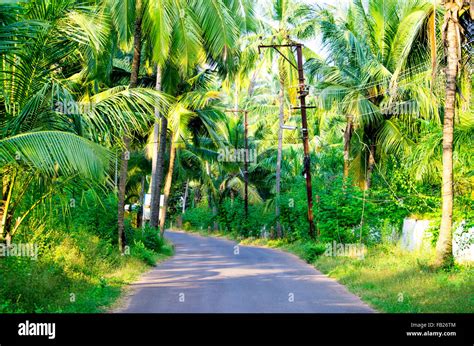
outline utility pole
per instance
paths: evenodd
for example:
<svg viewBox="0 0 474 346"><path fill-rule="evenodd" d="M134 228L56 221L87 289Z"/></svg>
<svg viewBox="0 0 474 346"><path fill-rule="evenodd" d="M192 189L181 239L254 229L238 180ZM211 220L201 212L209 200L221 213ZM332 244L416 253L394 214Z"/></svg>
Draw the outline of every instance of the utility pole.
<svg viewBox="0 0 474 346"><path fill-rule="evenodd" d="M294 107L293 109L301 109L302 129L302 135L304 154L304 169L303 173L305 177L306 181L308 211L309 235L313 240L315 237L315 231L313 211L312 184L311 180L309 144L308 133L308 129L306 109L309 108L315 108L306 106L306 97L308 94L308 89L305 84L303 65L303 59L302 50L303 44L292 42L288 44L283 44L259 45L259 54L261 49L268 48L274 49L292 66L298 71L299 87L298 94L299 92L300 107ZM296 48L296 53L297 65L296 65L278 49L282 47L290 48L293 54L293 49Z"/></svg>
<svg viewBox="0 0 474 346"><path fill-rule="evenodd" d="M244 113L244 144L245 148L244 171L244 210L245 220L248 221L248 163L249 159L248 136L248 110L226 110L226 112L233 113Z"/></svg>

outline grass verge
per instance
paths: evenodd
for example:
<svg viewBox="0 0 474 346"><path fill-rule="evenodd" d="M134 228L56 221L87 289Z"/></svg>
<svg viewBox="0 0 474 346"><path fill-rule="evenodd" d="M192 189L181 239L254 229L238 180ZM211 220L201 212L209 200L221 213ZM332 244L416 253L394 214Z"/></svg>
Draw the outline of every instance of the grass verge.
<svg viewBox="0 0 474 346"><path fill-rule="evenodd" d="M357 295L380 311L394 313L474 313L474 267L467 265L457 265L449 269L433 269L430 265L432 254L408 253L394 246L378 246L370 249L363 260L338 257L331 257L321 256L314 261L314 265L323 272L336 279Z"/></svg>
<svg viewBox="0 0 474 346"><path fill-rule="evenodd" d="M314 266L319 270L346 286L349 290L378 311L390 313L474 313L474 265L457 265L448 269L433 269L429 264L432 259L432 253L410 253L400 250L396 245L380 245L369 247L363 259L344 257L334 257L324 256L324 244L301 241L290 243L284 240L275 240L248 238L243 239L230 234L216 234L238 241L243 245L247 245L277 248L294 254ZM202 235L216 235L205 231L197 231Z"/></svg>
<svg viewBox="0 0 474 346"><path fill-rule="evenodd" d="M169 243L163 242L159 248L153 249L147 248L141 240L131 242L129 250L123 257L110 242L88 232L81 231L66 235L62 232L57 232L56 236L48 233L48 244L43 244L39 239L40 247L39 254L36 260L28 257L8 257L0 258L0 313L97 313L106 311L120 296L125 286L134 281L144 272L157 263L172 255L173 249Z"/></svg>

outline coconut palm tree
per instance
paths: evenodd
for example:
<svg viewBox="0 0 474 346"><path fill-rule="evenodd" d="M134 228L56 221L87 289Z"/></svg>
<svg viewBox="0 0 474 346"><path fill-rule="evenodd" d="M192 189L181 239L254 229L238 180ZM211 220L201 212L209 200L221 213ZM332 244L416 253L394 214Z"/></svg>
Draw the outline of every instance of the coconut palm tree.
<svg viewBox="0 0 474 346"><path fill-rule="evenodd" d="M352 1L342 18L335 16L336 11L315 8L312 13L319 23L323 43L330 53L327 59L311 59L307 64L308 72L314 77L313 81L318 91L320 104L323 109L341 114L347 119L344 135L344 174L347 178L350 165L356 173L356 178L364 189L369 189L371 181L371 176L377 161L383 157L381 150L406 150L412 143L411 138L400 130L400 122L413 119L405 110L395 113L387 111L387 106L397 105L407 100L418 99L419 113L421 117L439 121L435 99L426 77L430 75L429 52L426 45L420 45L421 40L427 40L428 33L424 29L434 14L435 7L429 3L414 1L381 1L375 0L370 2L367 9L360 1ZM356 152L351 154L351 142L355 136L358 143L352 149L361 148Z"/></svg>
<svg viewBox="0 0 474 346"><path fill-rule="evenodd" d="M213 110L212 103L218 99L219 93L212 90L193 90L184 93L170 109L168 116L169 121L170 145L169 166L164 187L164 203L160 220L160 231L163 235L166 218L168 200L170 195L176 156L176 151L182 147L182 142L188 138L193 138L197 139L199 134L205 134L206 137L217 137L215 126L220 119L221 114Z"/></svg>
<svg viewBox="0 0 474 346"><path fill-rule="evenodd" d="M124 215L125 199L128 169L128 161L130 157L130 143L131 141L130 134L125 133L123 136L124 151L122 153L119 175L118 196L118 240L119 248L123 254L124 253L125 247L125 232ZM143 13L144 9L142 0L135 0L135 16L133 42L133 55L130 79L130 88L136 88L138 84L138 77L140 68L142 47L142 27Z"/></svg>
<svg viewBox="0 0 474 346"><path fill-rule="evenodd" d="M195 67L201 65L205 62L211 65L216 66L221 74L230 72L235 66L233 56L238 54L237 40L241 31L247 30L252 22L251 1L227 2L210 1L192 1L188 3L183 1L169 1L169 10L155 11L155 22L159 23L159 27L168 30L164 41L166 45L160 44L161 52L167 52L171 58L167 60L162 56L158 64L160 73L163 83L158 83L166 92L179 98L179 84L189 78L191 73L195 72ZM162 119L160 131L160 148L156 156L156 161L153 165L151 219L151 224L155 226L159 217L159 198L161 187L162 170L165 147L165 130L168 124L166 120ZM165 184L165 204L164 209L166 209L166 190L169 193L174 161L171 159ZM158 131L156 123L154 132L155 140L154 152L156 151L158 142L157 137ZM171 140L170 155L174 160L173 152L175 149ZM166 1L161 8L167 9ZM160 225L164 225L165 220L160 220ZM233 16L231 12L238 9ZM161 65L166 61L166 66Z"/></svg>
<svg viewBox="0 0 474 346"><path fill-rule="evenodd" d="M462 1L446 0L444 3L445 17L443 27L443 38L446 54L447 64L445 72L446 76L446 89L443 126L443 140L442 163L443 163L441 192L442 198L442 215L439 236L436 246L436 256L435 265L440 266L445 265L452 261L452 244L453 194L453 153L454 125L456 110L456 96L457 82L460 75L460 64L462 60L462 43L463 39L462 35L463 29L460 24L460 17L464 12L469 11L471 19L474 20L474 6L472 2L468 1Z"/></svg>
<svg viewBox="0 0 474 346"><path fill-rule="evenodd" d="M65 183L72 183L67 175L84 177L90 181L94 179L101 184L106 184L111 154L104 146L109 146L126 132L145 130L150 121L150 113L159 97L162 105L167 101L154 91L140 88L130 89L126 87L104 88L92 87L88 79L90 57L97 56L107 40L108 26L108 17L95 6L82 6L70 1L45 2L32 0L26 7L16 7L17 14L16 23L2 26L2 36L11 38L8 44L15 49L0 49L0 56L3 66L0 78L3 87L0 96L0 120L3 129L0 135L1 169L3 187L2 192L2 221L1 238L10 237L20 224L11 225L17 207L32 180L20 178L26 172L43 177L53 189L58 178ZM3 14L12 7L1 5L0 10L2 20L8 21L8 15ZM43 197L29 207L30 211L47 197ZM16 220L23 221L29 212ZM45 196L50 196L55 190L51 189ZM23 180L20 191L18 181Z"/></svg>

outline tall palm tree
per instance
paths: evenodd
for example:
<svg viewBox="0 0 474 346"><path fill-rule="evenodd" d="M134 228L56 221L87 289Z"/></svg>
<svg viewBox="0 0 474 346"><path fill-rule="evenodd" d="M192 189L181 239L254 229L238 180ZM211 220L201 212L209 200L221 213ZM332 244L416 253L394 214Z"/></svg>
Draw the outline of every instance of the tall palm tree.
<svg viewBox="0 0 474 346"><path fill-rule="evenodd" d="M456 111L456 94L457 82L460 70L460 64L462 57L462 34L463 30L460 24L459 19L463 12L470 10L470 16L474 21L474 7L471 1L461 1L447 0L444 2L445 18L443 26L443 38L447 61L446 72L446 90L443 127L443 144L442 161L443 163L441 192L442 196L442 215L439 236L436 246L436 257L435 264L439 266L447 264L452 261L452 239L453 205L453 153L454 123Z"/></svg>
<svg viewBox="0 0 474 346"><path fill-rule="evenodd" d="M433 15L435 8L432 4L416 1L391 1L375 0L370 2L367 8L359 0L353 0L343 16L339 17L335 15L336 11L316 8L312 13L319 25L322 36L323 43L330 53L327 59L312 58L307 64L308 71L314 76L321 107L330 112L342 114L347 120L344 135L344 176L348 175L349 165L357 174L356 179L365 190L370 187L372 173L378 160L383 157L381 150L389 150L388 147L406 150L412 143L411 138L400 130L401 122L405 119L413 120L405 114L393 114L385 111L386 105L399 104L405 100L431 98L433 102L420 102L420 114L423 118L436 119L438 115L434 96L430 91L430 84L424 81L431 71L426 47L418 43L429 35L424 30ZM351 149L351 142L355 136L358 141ZM351 160L351 151L360 148Z"/></svg>
<svg viewBox="0 0 474 346"><path fill-rule="evenodd" d="M166 117L162 115L157 111L155 111L155 122L153 127L152 148L152 169L150 190L151 192L150 215L150 225L154 228L158 228L159 222L159 217L161 194L161 188L162 182L164 157L166 150L166 139L167 135L168 121ZM161 90L161 67L157 64L156 90Z"/></svg>
<svg viewBox="0 0 474 346"><path fill-rule="evenodd" d="M296 88L294 88L297 79L294 72L296 72L292 66L280 56L278 56L278 66L280 87L279 96L278 146L277 151L276 176L276 186L275 191L277 203L275 203L276 227L277 237L282 237L282 232L281 225L279 221L280 212L279 207L279 201L281 186L281 169L283 149L283 128L285 120L285 107L286 103L285 96L285 89L290 97L290 103L295 104L296 95L295 94ZM293 13L294 7L293 1L285 0L278 0L274 2L273 15L273 19L278 23L278 27L274 29L272 37L277 37L278 43L283 43L286 38L290 36L290 25ZM293 55L289 56L295 65L296 62Z"/></svg>
<svg viewBox="0 0 474 346"><path fill-rule="evenodd" d="M130 143L131 141L130 134L125 133L123 136L124 151L122 153L119 175L118 196L118 242L120 251L124 254L125 248L125 234L124 213L128 166L128 162L130 155ZM142 47L142 31L143 9L143 4L142 0L135 0L135 17L133 41L133 56L130 79L130 88L136 88L138 84L138 79L140 67Z"/></svg>
<svg viewBox="0 0 474 346"><path fill-rule="evenodd" d="M160 231L163 235L166 220L167 208L170 193L171 189L176 157L176 151L182 147L183 140L190 136L196 138L198 133L206 133L207 137L216 137L215 125L218 121L220 115L212 109L212 104L218 97L218 93L211 90L194 90L182 95L173 106L168 114L170 129L169 127L170 137L170 146L169 165L164 187L164 202L160 217Z"/></svg>
<svg viewBox="0 0 474 346"><path fill-rule="evenodd" d="M126 51L130 50L130 44L133 40L132 51L132 62L130 72L130 88L137 87L142 69L142 61L145 61L145 65L157 60L155 91L161 92L161 66L166 60L167 51L170 37L171 14L178 10L175 5L182 4L182 1L175 0L163 1L136 0L131 1L105 0L110 9L121 49ZM122 155L120 174L118 215L119 213L119 237L123 237L124 217L123 210L126 192L126 168L127 163L124 155L129 152L128 144L130 140L124 137L123 141L125 149ZM155 137L153 141L155 150L152 156L152 180L150 188L152 192L152 207L154 203L154 192L157 188L156 180L156 174L163 171L156 169L159 127L158 122L161 118L162 125L166 126L166 119L160 116L159 97L156 101L154 131ZM156 208L152 208L152 225L156 227L155 212Z"/></svg>
<svg viewBox="0 0 474 346"><path fill-rule="evenodd" d="M2 35L10 38L9 42L15 49L0 49L0 58L3 64L0 80L3 87L0 96L0 122L2 126L0 137L1 176L4 186L1 206L2 216L2 239L13 228L12 234L20 224L11 225L11 221L26 190L33 180L22 179L23 190L17 189L20 176L27 172L45 177L52 189L26 209L31 210L54 192L54 179L62 179L64 183L71 183L65 175L88 177L89 181L94 178L101 184L107 184L107 173L109 169L110 153L104 146L109 146L125 132L142 131L146 128L157 97L161 98L160 107L167 102L158 94L149 90L138 88L132 90L125 87L105 88L91 88L88 78L91 70L90 61L98 55L107 40L109 18L97 7L80 5L70 1L58 1L54 2L32 1L25 7L16 8L18 14L10 32L8 25L2 26ZM9 18L2 14L12 9L1 5L0 18ZM20 217L20 223L29 212Z"/></svg>
<svg viewBox="0 0 474 346"><path fill-rule="evenodd" d="M166 50L172 59L168 59L163 73L168 77L163 86L166 92L180 98L179 84L189 78L196 68L205 62L218 68L219 73L224 74L235 68L233 56L238 54L237 40L241 31L247 30L252 17L251 1L193 1L189 2L174 0L171 4L170 10L163 14L159 15L161 26L174 21L175 25L165 25L169 29ZM152 183L154 187L152 191L152 225L156 222L158 215L160 186L162 182L158 179L163 177L160 167L163 167L165 141L160 139L160 149L156 157L156 162L153 166L155 170L155 178ZM167 207L167 196L171 187L172 172L174 168L174 161L170 161L170 165L166 178L164 195L165 195L163 210ZM162 120L160 138L164 139L167 122ZM173 153L175 149L172 139L169 150L171 158L175 157ZM162 233L165 220L160 219L159 223ZM239 9L232 15L232 11ZM166 217L166 210L162 215Z"/></svg>

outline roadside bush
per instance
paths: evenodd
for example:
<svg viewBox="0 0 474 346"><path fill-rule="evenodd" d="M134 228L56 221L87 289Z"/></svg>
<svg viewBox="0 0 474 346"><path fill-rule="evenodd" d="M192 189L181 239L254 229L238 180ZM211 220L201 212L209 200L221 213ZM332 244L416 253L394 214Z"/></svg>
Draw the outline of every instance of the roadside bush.
<svg viewBox="0 0 474 346"><path fill-rule="evenodd" d="M249 204L249 212L248 219L245 218L244 201L240 198L234 198L234 200L225 199L220 205L217 219L221 230L245 237L260 237L264 228L268 231L274 226L274 221L275 217L273 211L270 212L265 210L265 205L261 204Z"/></svg>
<svg viewBox="0 0 474 346"><path fill-rule="evenodd" d="M120 287L133 280L149 266L154 265L159 258L172 253L172 248L151 228L136 230L132 228L127 220L126 233L130 248L130 255L121 256L117 248L117 237L116 222L110 230L106 228L115 219L106 213L115 215L116 205L113 205L114 197L107 196L102 202L111 203L108 211L91 197L88 206L77 204L69 215L63 215L60 206L55 204L44 223L39 223L31 218L24 223L14 238L14 243L30 243L38 246L38 255L36 260L28 257L0 257L0 313L63 312L102 312L104 306L110 305L120 294Z"/></svg>
<svg viewBox="0 0 474 346"><path fill-rule="evenodd" d="M316 220L320 233L322 242L329 242L335 240L341 243L351 243L356 242L362 235L362 239L367 240L368 231L373 212L375 207L370 198L365 197L361 189L349 182L344 185L342 178L338 178L326 189L318 192L320 197L316 199Z"/></svg>
<svg viewBox="0 0 474 346"><path fill-rule="evenodd" d="M344 189L342 178L336 178L329 183L322 184L315 181L314 186L319 188L314 188L313 205L313 211L315 227L320 233L320 241L327 242L335 240L339 242L353 242L359 238L361 221L364 213L364 223L362 229L362 237L366 239L368 232L369 221L374 211L374 205L367 198L364 203L363 192L348 181ZM309 237L307 215L307 200L304 179L294 184L282 195L279 202L281 214L281 221L287 237L292 241L300 239L307 240Z"/></svg>
<svg viewBox="0 0 474 346"><path fill-rule="evenodd" d="M309 239L307 215L307 201L304 179L298 178L288 191L282 193L278 202L280 209L280 220L285 235L291 242L299 239Z"/></svg>
<svg viewBox="0 0 474 346"><path fill-rule="evenodd" d="M126 240L127 244L131 244L135 243L140 242L148 249L153 251L158 252L162 251L166 243L164 239L160 235L160 233L158 229L153 228L147 224L142 228L135 228L131 226L130 222L127 222L126 231Z"/></svg>
<svg viewBox="0 0 474 346"><path fill-rule="evenodd" d="M302 245L302 256L305 261L309 263L312 263L317 257L323 255L326 250L326 245L321 243L309 242L304 242Z"/></svg>
<svg viewBox="0 0 474 346"><path fill-rule="evenodd" d="M212 227L213 218L212 214L212 210L204 206L200 206L195 208L188 208L182 217L183 224L187 223L189 228L202 229L206 229L210 226Z"/></svg>
<svg viewBox="0 0 474 346"><path fill-rule="evenodd" d="M65 217L70 226L69 228L90 230L93 229L95 234L102 239L109 240L114 244L117 244L117 214L115 211L117 207L117 199L115 194L111 194L99 196L95 196L95 194L89 191L84 193L75 203L75 207L70 209L70 215Z"/></svg>
<svg viewBox="0 0 474 346"><path fill-rule="evenodd" d="M151 266L155 266L157 258L156 257L156 253L151 250L145 246L145 245L142 241L138 240L134 240L132 245L131 246L131 255L136 258L137 258L142 261Z"/></svg>

